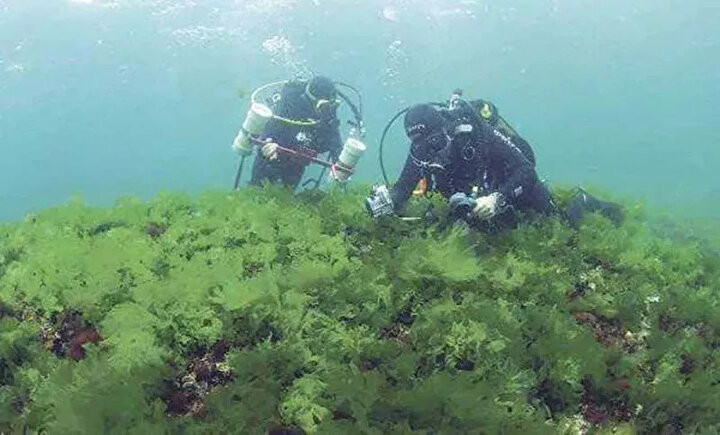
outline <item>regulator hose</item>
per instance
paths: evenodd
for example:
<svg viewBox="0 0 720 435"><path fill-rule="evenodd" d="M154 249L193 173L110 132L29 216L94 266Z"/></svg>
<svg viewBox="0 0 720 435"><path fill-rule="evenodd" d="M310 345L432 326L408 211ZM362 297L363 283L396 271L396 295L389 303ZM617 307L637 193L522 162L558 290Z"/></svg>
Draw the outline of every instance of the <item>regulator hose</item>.
<svg viewBox="0 0 720 435"><path fill-rule="evenodd" d="M384 149L384 144L387 134L392 126L398 118L406 113L410 110L410 105L400 111L392 117L385 127L383 131L379 145L379 162L381 170L385 185L389 186L389 179L388 179L384 163L383 151Z"/></svg>
<svg viewBox="0 0 720 435"><path fill-rule="evenodd" d="M397 120L401 116L408 112L412 106L408 106L397 113L392 117L385 127L382 134L379 146L379 161L381 170L385 184L388 185L390 184L387 175L384 163L384 155L383 157L384 144L387 134L392 126ZM445 107L445 104L439 103L429 103L432 105L438 107Z"/></svg>
<svg viewBox="0 0 720 435"><path fill-rule="evenodd" d="M338 90L338 94L346 103L352 112L355 119L355 126L358 130L358 134L362 137L364 136L363 128L364 124L363 115L363 102L361 93L354 87L348 84L341 82L334 82L338 86L344 87L351 90L356 94L358 101L357 105L344 93Z"/></svg>

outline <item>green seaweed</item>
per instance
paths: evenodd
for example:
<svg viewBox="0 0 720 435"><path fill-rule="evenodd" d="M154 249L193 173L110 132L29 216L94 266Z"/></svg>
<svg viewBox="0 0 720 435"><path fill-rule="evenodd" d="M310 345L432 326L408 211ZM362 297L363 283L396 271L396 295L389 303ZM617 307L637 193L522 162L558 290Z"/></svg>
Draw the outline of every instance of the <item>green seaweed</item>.
<svg viewBox="0 0 720 435"><path fill-rule="evenodd" d="M588 215L577 232L559 218L534 218L514 230L488 235L421 222L371 221L361 205L367 186L294 195L283 188L267 186L234 192L210 192L198 198L167 192L146 203L127 197L111 208L93 208L78 200L0 227L0 432L70 433L502 433L609 433L711 433L720 429L720 273L717 252L700 237L675 237L669 225L651 225L638 205L625 202L628 219L619 228L600 215ZM408 210L421 215L431 203L438 217L447 212L438 197L413 201ZM558 203L566 202L573 191L558 188Z"/></svg>

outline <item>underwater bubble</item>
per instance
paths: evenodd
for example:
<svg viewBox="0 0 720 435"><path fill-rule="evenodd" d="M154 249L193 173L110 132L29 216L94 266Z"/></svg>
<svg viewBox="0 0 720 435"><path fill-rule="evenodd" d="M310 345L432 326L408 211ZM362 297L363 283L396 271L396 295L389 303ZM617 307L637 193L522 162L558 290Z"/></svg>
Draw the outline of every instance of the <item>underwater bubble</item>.
<svg viewBox="0 0 720 435"><path fill-rule="evenodd" d="M110 8L114 9L120 7L121 5L119 0L68 0L70 4L77 5L91 5L97 7Z"/></svg>
<svg viewBox="0 0 720 435"><path fill-rule="evenodd" d="M159 2L156 6L151 15L158 16L164 16L171 15L187 7L187 5L180 3L171 3L167 4L164 2Z"/></svg>
<svg viewBox="0 0 720 435"><path fill-rule="evenodd" d="M387 21L392 22L399 22L398 11L398 10L390 6L387 6L382 9L381 14L382 18Z"/></svg>
<svg viewBox="0 0 720 435"><path fill-rule="evenodd" d="M306 76L312 74L307 64L307 62L300 57L296 46L291 42L289 38L283 35L276 35L262 42L262 47L265 52L269 54L273 63L284 68L293 75L298 76Z"/></svg>
<svg viewBox="0 0 720 435"><path fill-rule="evenodd" d="M386 56L385 67L381 81L384 86L394 86L399 84L401 75L407 71L409 59L403 48L403 42L400 40L395 40L389 44L386 50Z"/></svg>
<svg viewBox="0 0 720 435"><path fill-rule="evenodd" d="M200 25L200 26L189 27L176 29L171 32L177 43L183 46L196 45L206 45L212 42L222 42L234 39L235 37L239 36L238 31L221 26L215 27L208 27Z"/></svg>
<svg viewBox="0 0 720 435"><path fill-rule="evenodd" d="M263 49L267 52L273 55L283 56L295 54L295 48L288 38L282 35L276 35L264 41L262 45Z"/></svg>
<svg viewBox="0 0 720 435"><path fill-rule="evenodd" d="M26 68L23 64L19 63L13 63L15 64L11 64L5 68L5 71L11 73L23 73L26 69Z"/></svg>
<svg viewBox="0 0 720 435"><path fill-rule="evenodd" d="M288 11L294 8L299 4L299 0L258 0L256 1L250 1L245 4L245 9L257 13L275 13L283 11Z"/></svg>

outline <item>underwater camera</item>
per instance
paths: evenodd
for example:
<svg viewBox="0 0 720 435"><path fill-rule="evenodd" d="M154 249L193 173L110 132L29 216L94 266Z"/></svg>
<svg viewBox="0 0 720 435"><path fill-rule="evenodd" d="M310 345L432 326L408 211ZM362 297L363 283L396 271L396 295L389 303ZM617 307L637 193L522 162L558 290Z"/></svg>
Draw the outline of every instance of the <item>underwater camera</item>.
<svg viewBox="0 0 720 435"><path fill-rule="evenodd" d="M391 199L390 193L386 185L374 185L372 189L370 197L366 199L366 208L372 217L375 218L382 216L390 215L394 213L392 198Z"/></svg>
<svg viewBox="0 0 720 435"><path fill-rule="evenodd" d="M450 212L450 216L456 218L464 218L468 216L472 211L477 204L475 200L464 193L456 193L451 196L449 203Z"/></svg>

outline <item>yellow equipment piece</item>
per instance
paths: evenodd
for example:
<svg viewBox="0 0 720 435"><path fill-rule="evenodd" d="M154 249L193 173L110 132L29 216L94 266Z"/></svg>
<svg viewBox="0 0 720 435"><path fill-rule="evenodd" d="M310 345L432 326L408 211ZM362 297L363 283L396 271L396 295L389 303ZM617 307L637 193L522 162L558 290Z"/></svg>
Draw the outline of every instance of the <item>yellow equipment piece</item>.
<svg viewBox="0 0 720 435"><path fill-rule="evenodd" d="M493 113L491 107L486 103L484 103L484 104L481 110L480 109L480 114L483 118L488 119L492 118Z"/></svg>

